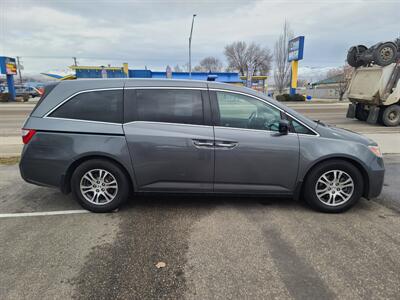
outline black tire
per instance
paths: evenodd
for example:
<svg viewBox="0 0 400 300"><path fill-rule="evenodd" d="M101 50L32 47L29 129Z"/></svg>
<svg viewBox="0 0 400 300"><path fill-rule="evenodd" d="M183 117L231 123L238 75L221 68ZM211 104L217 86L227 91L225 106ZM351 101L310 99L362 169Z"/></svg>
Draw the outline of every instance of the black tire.
<svg viewBox="0 0 400 300"><path fill-rule="evenodd" d="M368 117L369 113L369 111L365 110L363 105L359 103L357 103L356 106L355 115L356 119L360 120L361 121L366 121Z"/></svg>
<svg viewBox="0 0 400 300"><path fill-rule="evenodd" d="M364 52L368 49L367 47L363 45L358 45L360 46L355 46L349 49L347 56L347 61L349 65L356 68L361 66L365 64L363 60L359 59L360 54Z"/></svg>
<svg viewBox="0 0 400 300"><path fill-rule="evenodd" d="M320 163L313 168L307 176L303 191L303 197L308 204L314 209L322 212L331 213L338 213L346 211L356 203L362 196L364 186L362 174L360 172L354 165L346 161L338 159L334 159ZM319 199L316 192L316 186L319 179L323 174L333 170L339 170L348 174L353 181L354 187L351 197L346 201L336 206L328 205Z"/></svg>
<svg viewBox="0 0 400 300"><path fill-rule="evenodd" d="M396 105L392 105L385 108L382 113L382 123L386 126L391 127L396 126L400 124L400 105L394 104Z"/></svg>
<svg viewBox="0 0 400 300"><path fill-rule="evenodd" d="M383 112L385 108L386 107L380 107L378 116L377 123L381 125L384 125L383 120Z"/></svg>
<svg viewBox="0 0 400 300"><path fill-rule="evenodd" d="M83 207L93 212L99 213L110 212L121 206L128 198L130 189L130 184L128 178L120 167L110 161L101 159L92 159L84 162L76 168L72 175L71 184L72 192L75 198L81 205ZM108 190L112 196L112 200L107 203L103 203L97 204L89 201L81 192L81 181L85 174L90 171L95 172L100 172L94 170L103 170L108 172L112 176L107 175L104 179L105 184L107 185L107 179L110 183L114 178L117 184L117 189L111 188ZM98 201L106 202L105 194L99 196ZM101 194L102 183L98 182L94 182L99 189L98 190ZM91 183L85 179L88 184L91 185ZM87 194L89 198L93 194Z"/></svg>
<svg viewBox="0 0 400 300"><path fill-rule="evenodd" d="M374 60L375 63L380 66L386 66L395 62L396 61L397 53L397 47L394 43L389 42L385 43L384 43L375 49L373 54Z"/></svg>

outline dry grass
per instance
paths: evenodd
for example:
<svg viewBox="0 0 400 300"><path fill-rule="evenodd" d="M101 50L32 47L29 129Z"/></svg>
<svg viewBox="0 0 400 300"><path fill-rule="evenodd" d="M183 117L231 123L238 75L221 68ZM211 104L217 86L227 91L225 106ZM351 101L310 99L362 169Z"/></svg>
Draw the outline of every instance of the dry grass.
<svg viewBox="0 0 400 300"><path fill-rule="evenodd" d="M17 164L20 160L20 156L14 156L12 157L0 157L0 164L10 165Z"/></svg>

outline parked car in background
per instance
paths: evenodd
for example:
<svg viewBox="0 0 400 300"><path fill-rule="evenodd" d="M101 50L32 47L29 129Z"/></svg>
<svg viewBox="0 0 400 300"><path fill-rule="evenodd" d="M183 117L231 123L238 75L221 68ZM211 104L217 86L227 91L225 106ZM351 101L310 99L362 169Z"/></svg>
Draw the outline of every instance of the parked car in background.
<svg viewBox="0 0 400 300"><path fill-rule="evenodd" d="M372 198L380 194L383 185L384 171L383 161L378 145L370 139L352 132L312 121L280 103L251 89L213 82L166 80L99 79L64 81L47 86L44 94L23 126L22 135L24 144L20 164L21 175L28 182L40 185L59 187L65 193L71 192L84 208L97 212L107 212L115 209L137 192L160 192L254 194L303 198L315 209L326 212L342 212L354 205L360 197Z"/></svg>
<svg viewBox="0 0 400 300"><path fill-rule="evenodd" d="M28 98L38 97L40 96L40 92L37 88L29 86L21 85L15 85L15 87L16 97L20 97L23 98L24 101L28 101L30 99ZM9 90L7 86L1 86L0 89L0 93L9 93Z"/></svg>

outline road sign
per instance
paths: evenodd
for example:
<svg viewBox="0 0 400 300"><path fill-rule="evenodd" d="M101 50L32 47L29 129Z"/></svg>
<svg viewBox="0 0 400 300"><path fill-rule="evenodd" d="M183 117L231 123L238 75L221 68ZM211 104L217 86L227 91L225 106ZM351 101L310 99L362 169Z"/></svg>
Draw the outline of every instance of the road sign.
<svg viewBox="0 0 400 300"><path fill-rule="evenodd" d="M291 62L292 71L291 72L291 81L290 94L293 95L296 93L297 83L298 65L298 61L302 59L303 59L304 45L304 36L299 36L289 41L288 46L288 62Z"/></svg>
<svg viewBox="0 0 400 300"><path fill-rule="evenodd" d="M0 57L0 68L1 74L12 75L16 75L17 73L17 67L16 60L15 58L5 57Z"/></svg>
<svg viewBox="0 0 400 300"><path fill-rule="evenodd" d="M14 101L15 99L16 94L15 89L13 75L17 75L17 68L16 59L14 58L6 57L2 56L1 58L0 56L0 72L1 74L5 74L7 79L8 92L12 100Z"/></svg>
<svg viewBox="0 0 400 300"><path fill-rule="evenodd" d="M289 62L293 61L297 61L303 59L304 45L304 36L299 36L289 41L288 48L288 60Z"/></svg>

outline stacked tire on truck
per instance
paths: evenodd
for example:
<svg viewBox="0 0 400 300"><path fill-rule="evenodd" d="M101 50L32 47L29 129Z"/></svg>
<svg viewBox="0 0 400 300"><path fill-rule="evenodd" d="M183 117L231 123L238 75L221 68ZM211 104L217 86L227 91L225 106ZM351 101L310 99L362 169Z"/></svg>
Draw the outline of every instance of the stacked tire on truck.
<svg viewBox="0 0 400 300"><path fill-rule="evenodd" d="M350 118L355 118L361 121L366 121L373 124L378 123L387 126L398 126L400 122L400 38L393 42L389 42L379 43L369 48L362 45L351 47L348 53L347 60L350 66L355 68L347 90L347 96L351 103L346 116Z"/></svg>

